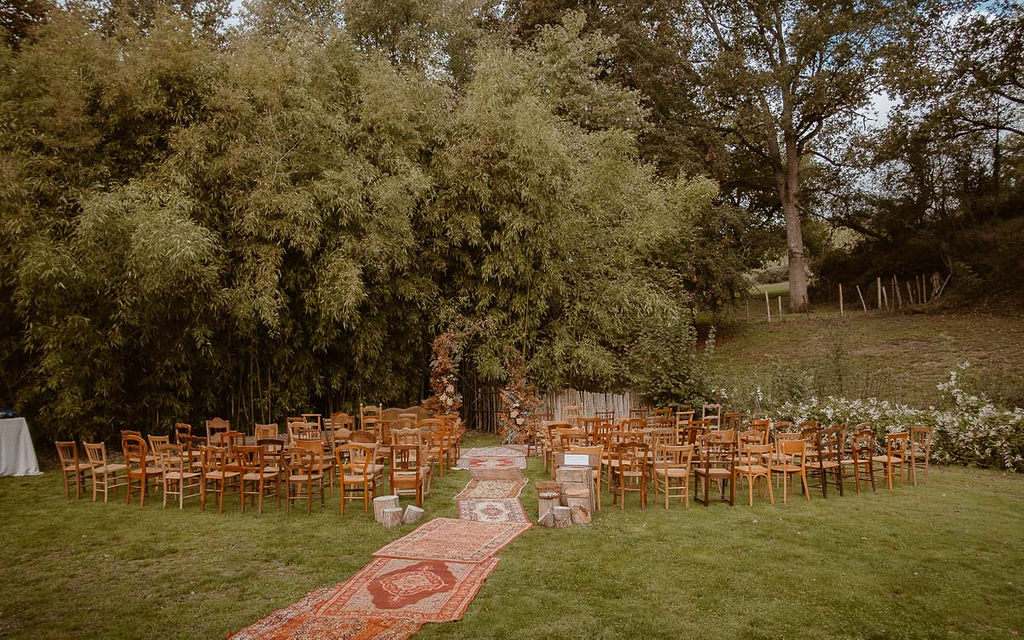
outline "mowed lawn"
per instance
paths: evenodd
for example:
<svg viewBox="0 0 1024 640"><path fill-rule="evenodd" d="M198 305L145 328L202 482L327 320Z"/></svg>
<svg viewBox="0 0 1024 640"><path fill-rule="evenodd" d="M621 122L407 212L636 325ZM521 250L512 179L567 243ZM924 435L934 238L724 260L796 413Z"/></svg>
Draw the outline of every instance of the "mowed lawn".
<svg viewBox="0 0 1024 640"><path fill-rule="evenodd" d="M933 468L929 485L822 499L820 493L781 504L691 506L651 504L642 512L634 495L622 512L608 496L593 524L560 530L535 527L500 552L501 561L459 623L427 624L417 638L645 638L1016 637L1024 628L1024 480L1013 474L955 468ZM65 500L57 472L34 478L0 478L0 636L15 638L222 638L317 588L342 582L370 560L370 553L413 528L384 529L355 507L339 518L337 493L310 516L268 506L263 515L240 513L236 497L220 515L213 509L201 514L197 502L163 510L156 495L144 507L124 505L123 495L107 504ZM439 479L426 506L428 517L457 515L452 496L468 481L468 472L458 471ZM522 495L528 513L536 517L536 493L531 482ZM540 462L531 458L528 473L533 479L545 477ZM491 444L493 439L477 436L469 444Z"/></svg>

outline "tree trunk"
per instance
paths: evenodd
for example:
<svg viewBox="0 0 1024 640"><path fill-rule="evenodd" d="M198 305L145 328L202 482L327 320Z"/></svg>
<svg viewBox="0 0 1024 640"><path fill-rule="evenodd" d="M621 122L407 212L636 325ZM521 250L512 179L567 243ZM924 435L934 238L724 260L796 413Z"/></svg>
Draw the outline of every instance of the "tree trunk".
<svg viewBox="0 0 1024 640"><path fill-rule="evenodd" d="M786 135L785 146L785 166L783 171L778 171L776 177L786 226L790 296L790 308L793 313L810 311L807 290L808 282L798 198L800 186L799 165L800 160L796 142Z"/></svg>

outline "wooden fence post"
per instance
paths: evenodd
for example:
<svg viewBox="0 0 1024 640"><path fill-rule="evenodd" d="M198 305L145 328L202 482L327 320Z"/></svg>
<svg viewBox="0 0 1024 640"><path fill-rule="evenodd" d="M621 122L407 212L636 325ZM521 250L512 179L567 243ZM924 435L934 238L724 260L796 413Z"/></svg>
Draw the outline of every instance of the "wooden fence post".
<svg viewBox="0 0 1024 640"><path fill-rule="evenodd" d="M766 289L764 293L765 295L766 306L767 312L768 322L771 323L771 316L770 301L768 293Z"/></svg>
<svg viewBox="0 0 1024 640"><path fill-rule="evenodd" d="M840 282L839 287L839 292L840 314L842 318L844 315L844 309L843 292L842 285Z"/></svg>
<svg viewBox="0 0 1024 640"><path fill-rule="evenodd" d="M857 293L862 304L862 307L865 313L867 313L867 309L866 304L861 291L861 290L858 283L856 286Z"/></svg>

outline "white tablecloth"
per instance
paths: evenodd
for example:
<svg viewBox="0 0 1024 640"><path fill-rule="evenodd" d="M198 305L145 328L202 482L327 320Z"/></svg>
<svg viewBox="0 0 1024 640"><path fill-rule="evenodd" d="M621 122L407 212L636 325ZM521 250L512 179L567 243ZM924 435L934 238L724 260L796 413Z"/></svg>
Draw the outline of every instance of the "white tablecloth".
<svg viewBox="0 0 1024 640"><path fill-rule="evenodd" d="M40 474L37 460L27 423L24 418L13 418L11 419L0 419L0 476L15 476L36 475Z"/></svg>

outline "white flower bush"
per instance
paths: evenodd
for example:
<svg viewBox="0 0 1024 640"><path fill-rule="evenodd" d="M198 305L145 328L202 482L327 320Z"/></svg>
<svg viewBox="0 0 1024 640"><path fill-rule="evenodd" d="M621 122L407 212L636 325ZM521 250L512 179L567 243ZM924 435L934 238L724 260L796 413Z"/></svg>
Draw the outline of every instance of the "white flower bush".
<svg viewBox="0 0 1024 640"><path fill-rule="evenodd" d="M885 434L907 431L910 426L934 426L932 456L934 461L946 464L976 465L981 467L1024 471L1024 408L1005 409L994 405L982 394L972 394L961 384L960 373L968 369L969 363L965 362L949 373L949 379L938 386L948 400L948 406L923 410L878 399L850 399L838 397L812 398L805 401L784 403L773 412L776 419L796 422L814 420L824 424L844 423L851 427L866 422L873 426L879 439L879 447L884 447Z"/></svg>

